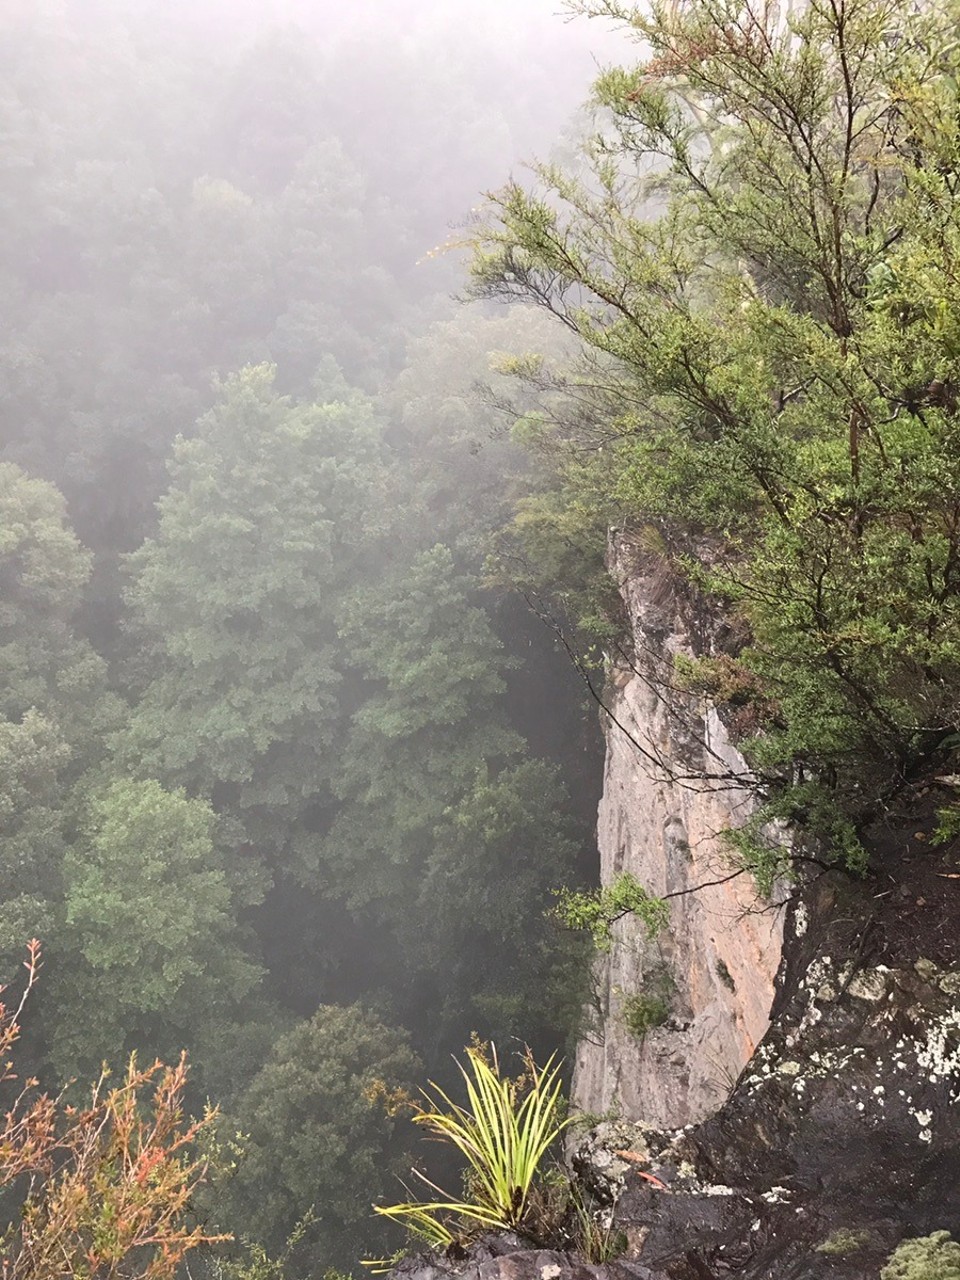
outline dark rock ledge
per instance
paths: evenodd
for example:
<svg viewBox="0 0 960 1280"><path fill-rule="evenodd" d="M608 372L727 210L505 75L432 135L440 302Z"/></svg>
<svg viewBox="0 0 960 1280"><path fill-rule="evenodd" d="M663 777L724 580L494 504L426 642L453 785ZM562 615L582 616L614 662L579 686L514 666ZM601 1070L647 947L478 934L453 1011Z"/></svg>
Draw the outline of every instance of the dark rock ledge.
<svg viewBox="0 0 960 1280"><path fill-rule="evenodd" d="M659 1280L645 1265L624 1257L608 1263L593 1265L570 1253L525 1247L515 1235L505 1234L485 1237L474 1245L459 1260L446 1255L410 1257L392 1272L392 1276L406 1280L447 1280L455 1275L460 1280Z"/></svg>

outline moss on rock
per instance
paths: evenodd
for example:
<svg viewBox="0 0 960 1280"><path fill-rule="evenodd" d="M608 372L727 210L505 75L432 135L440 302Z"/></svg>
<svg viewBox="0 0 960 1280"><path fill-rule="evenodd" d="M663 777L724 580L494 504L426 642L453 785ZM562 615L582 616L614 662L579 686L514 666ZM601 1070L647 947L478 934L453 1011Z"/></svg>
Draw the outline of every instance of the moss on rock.
<svg viewBox="0 0 960 1280"><path fill-rule="evenodd" d="M902 1241L880 1273L881 1280L960 1280L960 1244L952 1240L949 1231L939 1231L928 1236Z"/></svg>

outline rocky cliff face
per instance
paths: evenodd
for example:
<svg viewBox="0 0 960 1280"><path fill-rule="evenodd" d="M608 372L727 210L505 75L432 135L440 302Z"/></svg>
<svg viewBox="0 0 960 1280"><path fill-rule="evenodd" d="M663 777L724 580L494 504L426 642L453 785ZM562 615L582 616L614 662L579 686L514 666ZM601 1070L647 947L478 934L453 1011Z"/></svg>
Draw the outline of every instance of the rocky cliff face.
<svg viewBox="0 0 960 1280"><path fill-rule="evenodd" d="M791 910L770 1028L727 1102L703 1124L684 1130L618 1132L605 1147L602 1133L588 1139L578 1162L584 1175L612 1205L613 1217L629 1241L627 1256L656 1275L676 1280L829 1280L873 1280L898 1242L960 1224L960 945L957 855L928 853L929 817L920 798L913 812L900 812L869 834L875 868L866 882L831 871L807 887ZM635 1152L636 1164L609 1158L612 1143Z"/></svg>
<svg viewBox="0 0 960 1280"><path fill-rule="evenodd" d="M602 883L609 884L622 872L632 873L652 894L671 895L669 927L651 942L636 917L627 917L615 926L613 947L596 967L594 1023L576 1054L573 1104L586 1113L612 1114L657 1125L684 1125L704 1119L722 1103L767 1029L782 945L782 911L758 901L749 876L730 878L731 861L716 833L741 822L752 801L735 777L747 769L714 709L676 687L674 655L708 649L710 623L673 590L656 561L621 535L611 547L611 567L620 583L631 641L616 657L607 696L609 712L604 789L597 819ZM666 1020L643 1031L644 1012L650 1021Z"/></svg>
<svg viewBox="0 0 960 1280"><path fill-rule="evenodd" d="M673 654L709 651L712 623L672 589L651 560L621 538L613 553L633 634L633 646L615 665L600 834L604 881L629 870L653 892L676 895L666 936L651 942L632 919L619 923L613 949L598 965L598 1023L577 1055L574 1103L585 1111L617 1113L581 1136L570 1160L583 1192L624 1247L616 1261L591 1266L574 1254L521 1249L518 1239L487 1242L463 1255L410 1264L405 1280L777 1280L875 1280L898 1242L947 1229L960 1236L960 843L935 849L930 841L937 806L952 796L953 779L920 781L863 836L871 860L866 878L822 868L791 888L787 900L766 910L745 875L733 878L716 832L741 818L752 801L732 777L745 768L717 714L673 686ZM626 1025L632 995L645 991L663 995L668 1020L637 1038ZM949 1271L916 1272L924 1280Z"/></svg>
<svg viewBox="0 0 960 1280"><path fill-rule="evenodd" d="M577 1055L576 1099L583 1108L620 1110L621 1122L602 1125L583 1141L573 1165L625 1235L628 1259L651 1276L682 1280L826 1280L873 1280L899 1240L960 1226L960 847L931 847L935 808L948 798L931 778L913 788L864 838L872 859L865 879L830 870L792 887L789 902L763 912L745 876L674 899L670 927L660 947L645 940L636 922L622 922L613 949L599 968L602 1026ZM652 891L668 894L722 878L727 869L714 832L742 817L751 799L722 776L745 768L717 715L670 686L674 652L709 650L711 623L669 592L655 571L621 539L614 556L637 650L616 669L600 835L604 880L629 869ZM671 1019L638 1042L623 1025L624 994L648 985L660 964L670 972L673 988Z"/></svg>

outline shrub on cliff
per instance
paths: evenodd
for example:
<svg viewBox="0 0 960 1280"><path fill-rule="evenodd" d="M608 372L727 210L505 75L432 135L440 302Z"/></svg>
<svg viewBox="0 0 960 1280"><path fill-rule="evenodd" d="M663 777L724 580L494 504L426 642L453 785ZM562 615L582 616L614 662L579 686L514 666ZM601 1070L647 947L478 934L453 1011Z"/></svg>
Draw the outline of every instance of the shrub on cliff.
<svg viewBox="0 0 960 1280"><path fill-rule="evenodd" d="M631 873L620 873L609 885L590 891L559 890L556 894L556 902L552 912L553 917L568 929L588 934L597 951L604 953L611 949L613 925L628 915L635 915L641 920L649 937L653 937L668 921L668 909L664 900L650 895Z"/></svg>
<svg viewBox="0 0 960 1280"><path fill-rule="evenodd" d="M907 11L895 0L855 0L783 10L727 0L652 5L652 13L619 0L577 0L574 9L622 20L650 52L638 66L607 71L595 85L603 129L583 150L581 177L542 165L535 190L513 182L493 196L475 242L475 293L534 302L579 335L585 355L567 378L577 413L546 402L537 433L580 502L613 497L628 520L655 524L672 568L746 624L739 685L758 706L744 749L778 816L819 828L829 845L840 832L840 856L858 860L854 826L953 748L960 678L960 305L954 284L960 265L960 57L953 4L942 2Z"/></svg>
<svg viewBox="0 0 960 1280"><path fill-rule="evenodd" d="M44 1280L61 1275L96 1280L173 1280L187 1254L202 1244L230 1238L210 1235L189 1220L192 1195L205 1177L206 1165L196 1151L195 1140L211 1124L212 1114L197 1123L184 1119L182 1103L187 1071L183 1060L173 1068L157 1063L141 1069L133 1057L118 1084L111 1085L105 1070L82 1104L69 1105L64 1097L41 1092L35 1079L18 1080L10 1056L20 1037L19 1018L40 966L39 945L30 944L26 992L15 1010L0 1003L0 1083L9 1091L0 1128L0 1177L5 1213L0 1229L0 1269L6 1280Z"/></svg>
<svg viewBox="0 0 960 1280"><path fill-rule="evenodd" d="M435 1139L451 1145L465 1162L464 1193L459 1199L440 1192L440 1198L375 1208L377 1213L406 1227L411 1233L436 1247L452 1245L457 1239L487 1230L513 1230L536 1237L541 1230L543 1160L570 1120L563 1116L560 1068L552 1059L540 1069L527 1050L522 1074L515 1080L503 1073L495 1050L475 1045L467 1049L468 1068L460 1067L466 1089L467 1106L455 1102L435 1084L432 1093L422 1092L427 1105L415 1105L414 1121ZM432 1182L426 1181L428 1189L439 1192Z"/></svg>

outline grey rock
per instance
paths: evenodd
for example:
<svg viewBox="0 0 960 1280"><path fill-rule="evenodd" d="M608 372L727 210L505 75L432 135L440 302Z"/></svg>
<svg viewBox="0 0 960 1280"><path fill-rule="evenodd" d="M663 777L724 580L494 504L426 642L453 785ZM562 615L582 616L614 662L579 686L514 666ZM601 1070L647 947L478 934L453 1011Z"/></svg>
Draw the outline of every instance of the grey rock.
<svg viewBox="0 0 960 1280"><path fill-rule="evenodd" d="M578 1048L573 1081L573 1106L594 1115L613 1113L659 1126L680 1126L705 1119L722 1104L767 1028L783 937L783 911L756 912L756 894L747 875L688 894L684 891L724 878L730 859L716 833L743 820L755 803L747 789L730 786L729 774L743 773L747 767L722 719L704 699L677 691L674 664L676 653L710 652L714 622L677 593L664 589L662 568L625 532L611 540L608 562L620 589L633 634L633 652L613 670L606 697L618 723L608 724L604 789L597 818L602 883L609 884L621 871L633 874L652 894L674 893L668 928L652 943L638 920L627 916L615 926L615 945L597 964L595 984L603 1014L601 1033L585 1039ZM638 1039L623 1022L624 1000L666 973L672 986L670 1020ZM637 750L636 742L662 765L654 765Z"/></svg>
<svg viewBox="0 0 960 1280"><path fill-rule="evenodd" d="M446 1254L432 1254L408 1258L390 1273L393 1280L667 1280L666 1276L638 1262L625 1258L602 1264L591 1264L573 1254L545 1249L521 1248L516 1237L509 1236L487 1236L456 1257Z"/></svg>

